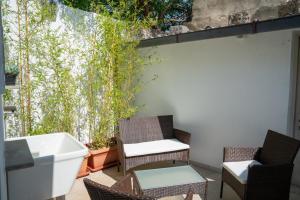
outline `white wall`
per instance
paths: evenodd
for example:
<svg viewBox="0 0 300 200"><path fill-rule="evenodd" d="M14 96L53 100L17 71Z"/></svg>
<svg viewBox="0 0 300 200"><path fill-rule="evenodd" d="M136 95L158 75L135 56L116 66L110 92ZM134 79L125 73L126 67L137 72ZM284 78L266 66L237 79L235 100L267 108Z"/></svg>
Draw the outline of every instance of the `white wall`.
<svg viewBox="0 0 300 200"><path fill-rule="evenodd" d="M269 33L251 35L241 38L233 37L160 46L154 49L163 61L147 69L144 79L149 80L154 73L158 74L158 79L147 85L139 96L137 101L139 105L146 104L139 115L154 115L173 114L175 118L175 127L188 131L192 134L191 149L191 160L220 168L222 157L222 150L224 146L262 146L268 128L284 133L287 133L287 126L291 62L291 45L292 31L280 31Z"/></svg>

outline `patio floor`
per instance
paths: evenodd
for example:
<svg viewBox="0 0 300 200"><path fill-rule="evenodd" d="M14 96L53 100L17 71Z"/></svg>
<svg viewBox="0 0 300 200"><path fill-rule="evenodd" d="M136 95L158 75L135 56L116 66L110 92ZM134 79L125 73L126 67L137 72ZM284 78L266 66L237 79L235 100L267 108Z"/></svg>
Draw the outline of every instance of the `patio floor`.
<svg viewBox="0 0 300 200"><path fill-rule="evenodd" d="M219 200L220 180L221 174L213 171L194 166L197 171L203 176L209 180L208 191L208 200ZM92 173L87 177L95 181L105 185L110 186L116 182L116 181L122 177L122 173L117 171L117 167L113 167L108 169L94 173ZM86 190L83 184L83 178L79 178L81 179L77 179L70 193L66 197L67 200L88 200L90 199ZM240 200L230 187L225 184L224 189L223 200ZM300 188L292 186L291 191L290 200L300 200ZM175 166L171 163L161 163L159 164L149 165L138 168L138 169L153 168ZM183 196L178 196L176 197L172 197L162 198L165 200L178 200L183 199ZM202 199L198 195L194 195L194 199ZM180 163L176 163L176 165L181 165Z"/></svg>

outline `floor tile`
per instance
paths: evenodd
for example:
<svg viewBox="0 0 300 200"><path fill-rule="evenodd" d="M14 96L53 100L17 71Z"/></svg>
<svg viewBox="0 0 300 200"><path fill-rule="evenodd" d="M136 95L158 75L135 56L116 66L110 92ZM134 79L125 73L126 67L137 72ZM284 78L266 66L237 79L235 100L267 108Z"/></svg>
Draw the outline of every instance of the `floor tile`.
<svg viewBox="0 0 300 200"><path fill-rule="evenodd" d="M219 196L220 190L220 180L221 174L209 170L194 166L194 167L201 175L205 177L209 180L208 187L208 200L220 200ZM91 173L87 178L89 178L104 185L110 186L122 177L122 173L117 171L116 166L108 169L94 173ZM66 197L66 200L88 200L90 199L83 183L83 178L81 178L76 180L70 192ZM223 200L239 200L239 198L236 194L230 187L225 184L224 187ZM141 169L167 167L174 166L172 162L162 163L151 164L136 168L137 169ZM292 186L291 191L290 200L300 200L300 188ZM162 198L164 200L183 200L185 196L178 196L174 197L170 197ZM198 195L194 195L193 199L196 200L202 200ZM175 166L179 165L183 165L185 163L176 162Z"/></svg>

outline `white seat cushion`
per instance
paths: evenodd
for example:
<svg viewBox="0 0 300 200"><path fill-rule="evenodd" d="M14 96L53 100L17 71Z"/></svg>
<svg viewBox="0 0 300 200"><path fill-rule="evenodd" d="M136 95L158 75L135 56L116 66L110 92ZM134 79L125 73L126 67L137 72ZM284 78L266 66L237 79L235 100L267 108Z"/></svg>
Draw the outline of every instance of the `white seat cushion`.
<svg viewBox="0 0 300 200"><path fill-rule="evenodd" d="M247 161L229 162L225 162L223 163L223 167L229 172L238 180L243 184L245 184L247 183L248 171L248 166L256 165L260 165L262 164L255 160L247 160Z"/></svg>
<svg viewBox="0 0 300 200"><path fill-rule="evenodd" d="M126 157L131 157L145 155L160 153L167 152L189 149L191 147L188 145L183 143L176 139L167 139L163 140L159 140L146 142L130 144L124 144L124 152Z"/></svg>

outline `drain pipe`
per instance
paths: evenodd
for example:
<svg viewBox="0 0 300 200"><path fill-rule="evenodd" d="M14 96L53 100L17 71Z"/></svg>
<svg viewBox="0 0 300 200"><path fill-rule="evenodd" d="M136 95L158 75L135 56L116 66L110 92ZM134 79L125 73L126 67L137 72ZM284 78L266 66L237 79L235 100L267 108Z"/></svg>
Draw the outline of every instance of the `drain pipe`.
<svg viewBox="0 0 300 200"><path fill-rule="evenodd" d="M3 33L1 7L2 9L2 0L0 3L0 199L3 200L7 200L7 183L6 179L5 162L4 140L4 127L3 106L3 101L2 103L3 98L3 94L5 86L4 65L4 46Z"/></svg>

